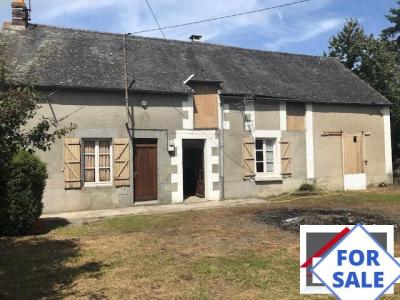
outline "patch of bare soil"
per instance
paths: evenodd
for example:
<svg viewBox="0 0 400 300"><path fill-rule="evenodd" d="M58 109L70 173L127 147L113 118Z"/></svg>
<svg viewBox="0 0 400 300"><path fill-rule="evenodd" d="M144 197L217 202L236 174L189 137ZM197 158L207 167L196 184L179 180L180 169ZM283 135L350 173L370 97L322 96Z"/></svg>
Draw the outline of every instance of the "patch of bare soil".
<svg viewBox="0 0 400 300"><path fill-rule="evenodd" d="M382 215L365 213L353 210L312 209L288 208L278 209L261 212L256 215L256 219L267 224L275 225L282 229L286 230L299 231L300 229L300 225L354 225L358 223L368 225L394 225L396 230L398 227L398 220Z"/></svg>

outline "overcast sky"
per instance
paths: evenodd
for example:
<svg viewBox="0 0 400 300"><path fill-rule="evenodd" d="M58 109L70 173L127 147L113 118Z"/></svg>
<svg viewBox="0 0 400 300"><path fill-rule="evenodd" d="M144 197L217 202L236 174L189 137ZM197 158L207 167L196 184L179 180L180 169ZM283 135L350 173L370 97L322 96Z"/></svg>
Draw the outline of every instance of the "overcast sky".
<svg viewBox="0 0 400 300"><path fill-rule="evenodd" d="M165 30L167 38L186 40L192 34L203 35L203 40L208 42L249 48L319 55L327 49L329 37L339 31L346 19L352 17L358 17L367 32L376 34L389 25L384 16L396 4L396 0L314 0L310 2L260 13L175 29ZM155 28L156 24L144 0L32 0L32 23L120 33L132 32ZM149 0L162 26L166 26L250 10L273 6L291 2L295 0L160 0ZM0 0L0 22L11 20L10 0ZM161 37L160 31L143 35Z"/></svg>

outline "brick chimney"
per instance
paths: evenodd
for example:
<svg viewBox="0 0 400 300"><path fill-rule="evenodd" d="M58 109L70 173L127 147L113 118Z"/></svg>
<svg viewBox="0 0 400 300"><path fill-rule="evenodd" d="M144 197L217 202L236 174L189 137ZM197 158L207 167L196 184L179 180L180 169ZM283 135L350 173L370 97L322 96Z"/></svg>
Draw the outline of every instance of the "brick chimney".
<svg viewBox="0 0 400 300"><path fill-rule="evenodd" d="M30 15L29 10L27 8L24 0L12 0L11 6L12 8L12 20L11 25L16 26L22 26L27 27L30 19L29 16Z"/></svg>

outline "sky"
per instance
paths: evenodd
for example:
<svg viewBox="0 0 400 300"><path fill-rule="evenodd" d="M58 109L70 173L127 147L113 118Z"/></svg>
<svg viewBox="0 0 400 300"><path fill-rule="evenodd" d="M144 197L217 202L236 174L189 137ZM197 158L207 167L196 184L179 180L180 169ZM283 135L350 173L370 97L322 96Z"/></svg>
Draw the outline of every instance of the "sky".
<svg viewBox="0 0 400 300"><path fill-rule="evenodd" d="M386 28L389 24L385 17L391 7L396 7L396 0L313 0L309 2L259 13L163 31L168 39L187 40L193 34L202 35L205 42L257 49L315 55L320 55L327 50L329 38L341 29L346 19L357 17L367 33L379 34L382 29ZM32 23L51 25L72 28L120 33L129 33L158 27L144 0L32 0ZM167 26L263 8L293 2L293 0L149 0L161 26ZM0 0L0 23L11 19L11 0ZM161 32L156 31L151 33L144 33L143 36L162 37Z"/></svg>

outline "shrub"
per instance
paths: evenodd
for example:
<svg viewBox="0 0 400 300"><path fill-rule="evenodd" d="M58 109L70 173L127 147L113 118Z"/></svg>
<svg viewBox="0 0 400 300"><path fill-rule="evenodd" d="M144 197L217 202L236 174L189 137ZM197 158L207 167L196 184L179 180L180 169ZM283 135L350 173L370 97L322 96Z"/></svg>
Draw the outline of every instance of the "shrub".
<svg viewBox="0 0 400 300"><path fill-rule="evenodd" d="M9 173L6 177L5 188L5 193L2 198L0 204L0 234L7 235L23 234L34 224L41 215L43 206L42 201L43 192L45 187L47 176L46 166L37 156L26 151L20 150L12 159L9 168Z"/></svg>
<svg viewBox="0 0 400 300"><path fill-rule="evenodd" d="M312 184L304 183L300 185L299 190L299 191L306 192L315 192L317 189L315 184Z"/></svg>

